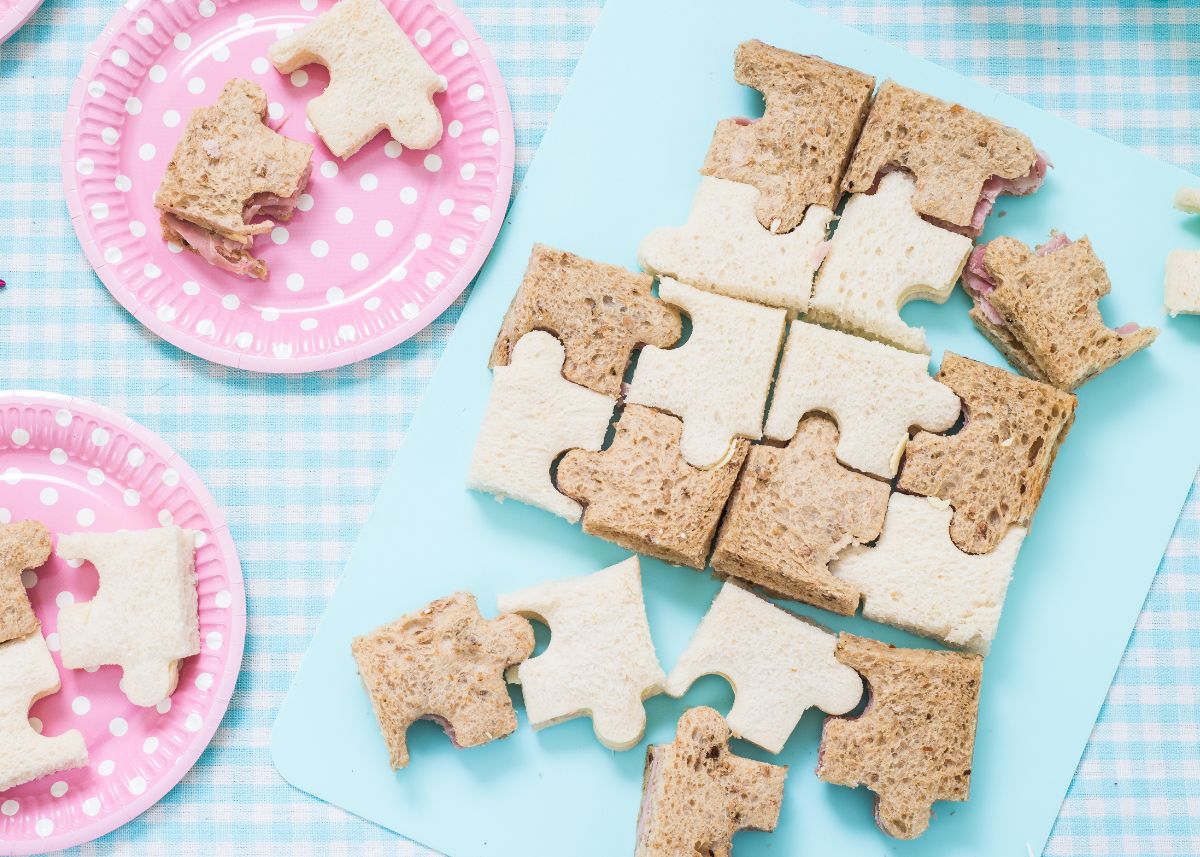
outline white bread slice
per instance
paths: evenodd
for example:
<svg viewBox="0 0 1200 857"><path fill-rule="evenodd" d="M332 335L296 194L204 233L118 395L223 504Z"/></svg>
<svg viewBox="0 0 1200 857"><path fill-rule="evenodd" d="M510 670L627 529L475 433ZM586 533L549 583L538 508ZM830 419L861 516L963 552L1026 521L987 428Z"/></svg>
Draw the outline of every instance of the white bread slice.
<svg viewBox="0 0 1200 857"><path fill-rule="evenodd" d="M856 672L835 659L836 636L730 582L724 584L668 679L665 691L674 698L682 697L700 676L715 674L726 678L735 689L735 702L726 719L733 734L774 753L780 753L804 712L813 704L830 715L841 715L856 707L862 696L864 684Z"/></svg>
<svg viewBox="0 0 1200 857"><path fill-rule="evenodd" d="M1164 285L1164 302L1166 311L1173 317L1181 313L1194 314L1200 313L1200 251L1190 250L1174 250L1168 255Z"/></svg>
<svg viewBox="0 0 1200 857"><path fill-rule="evenodd" d="M660 282L659 298L680 307L691 319L693 329L686 343L670 350L648 345L642 350L627 397L627 402L655 407L677 416L684 422L680 449L687 463L702 470L722 464L733 451L738 437L761 438L763 413L784 329L786 311L712 294L664 277Z"/></svg>
<svg viewBox="0 0 1200 857"><path fill-rule="evenodd" d="M829 253L816 280L807 317L811 320L912 351L928 353L923 329L908 326L898 314L901 306L917 298L942 304L949 296L973 245L970 238L929 224L916 213L911 202L916 187L910 176L896 171L885 176L874 194L858 194L849 198L833 236Z"/></svg>
<svg viewBox="0 0 1200 857"><path fill-rule="evenodd" d="M765 437L786 442L794 436L804 415L817 409L835 418L840 432L836 453L838 461L851 468L889 480L895 475L912 426L938 433L953 428L962 407L957 395L928 375L928 357L796 320L791 325L766 422Z"/></svg>
<svg viewBox="0 0 1200 857"><path fill-rule="evenodd" d="M617 400L566 380L561 373L566 351L557 339L545 331L533 331L522 336L514 348L509 365L495 366L490 397L476 444L467 481L468 488L494 494L501 500L509 497L551 512L575 523L583 513L580 504L559 492L551 481L551 468L556 457L568 449L600 450Z"/></svg>
<svg viewBox="0 0 1200 857"><path fill-rule="evenodd" d="M61 685L58 673L46 642L39 632L0 645L0 792L49 774L88 765L89 758L83 737L79 731L71 730L54 737L43 736L30 727L28 711L34 702L59 691Z"/></svg>
<svg viewBox="0 0 1200 857"><path fill-rule="evenodd" d="M1012 525L993 552L975 555L961 552L950 539L949 526L953 512L947 502L893 492L881 536L875 547L856 546L849 549L829 567L834 575L857 586L864 596L863 617L898 627L986 656L996 631L1012 571L1027 528Z"/></svg>
<svg viewBox="0 0 1200 857"><path fill-rule="evenodd" d="M179 661L200 652L200 645L193 531L172 526L148 530L60 535L56 551L63 559L92 561L101 581L93 600L62 607L58 619L62 663L68 670L118 664L124 672L119 687L133 705L153 707L173 694L177 684Z"/></svg>
<svg viewBox="0 0 1200 857"><path fill-rule="evenodd" d="M514 593L498 596L498 609L503 613L515 613L539 620L550 627L551 639L547 650L510 670L510 680L522 686L526 712L535 730L579 716L592 716L595 735L601 743L613 750L627 750L640 741L647 723L643 701L662 692L665 678L653 646L644 605L638 556L633 556L621 563L587 576L548 582Z"/></svg>
<svg viewBox="0 0 1200 857"><path fill-rule="evenodd" d="M639 246L639 264L648 272L726 296L785 308L798 313L807 309L816 271L824 254L826 234L834 212L822 205L810 205L799 227L785 234L775 234L763 228L755 215L761 191L750 185L707 176L701 178L686 224L677 228L659 228L650 233Z"/></svg>
<svg viewBox="0 0 1200 857"><path fill-rule="evenodd" d="M423 58L380 0L343 0L296 33L273 44L269 50L270 60L282 75L314 62L326 66L331 80L324 93L310 101L306 115L331 152L342 159L348 159L385 127L396 141L411 149L429 149L442 138L442 119L431 97L446 88L444 82Z"/></svg>
<svg viewBox="0 0 1200 857"><path fill-rule="evenodd" d="M1185 186L1178 189L1174 199L1174 206L1179 210L1192 214L1196 214L1200 213L1200 188L1190 187Z"/></svg>

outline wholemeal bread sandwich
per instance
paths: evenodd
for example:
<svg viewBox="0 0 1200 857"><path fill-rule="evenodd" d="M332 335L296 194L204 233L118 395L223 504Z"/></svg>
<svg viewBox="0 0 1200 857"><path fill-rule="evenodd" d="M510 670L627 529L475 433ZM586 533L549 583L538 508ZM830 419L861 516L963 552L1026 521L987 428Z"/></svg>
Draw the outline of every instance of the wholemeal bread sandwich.
<svg viewBox="0 0 1200 857"><path fill-rule="evenodd" d="M49 557L51 549L50 535L44 525L35 521L21 521L7 524L0 524L0 643L26 636L37 631L40 625L31 605L22 580L23 571L40 567Z"/></svg>

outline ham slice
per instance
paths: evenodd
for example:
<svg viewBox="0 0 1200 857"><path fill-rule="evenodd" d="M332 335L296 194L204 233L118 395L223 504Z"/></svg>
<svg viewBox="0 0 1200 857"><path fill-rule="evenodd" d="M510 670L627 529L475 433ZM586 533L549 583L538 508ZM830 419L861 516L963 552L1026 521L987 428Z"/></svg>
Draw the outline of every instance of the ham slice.
<svg viewBox="0 0 1200 857"><path fill-rule="evenodd" d="M242 276L264 279L266 275L266 266L250 254L248 245L244 245L209 231L201 227L170 214L163 214L163 223L178 234L182 241L209 263L222 270Z"/></svg>
<svg viewBox="0 0 1200 857"><path fill-rule="evenodd" d="M1041 187L1049 168L1053 166L1047 155L1039 150L1034 164L1027 175L1013 179L1009 179L993 176L984 183L980 197L977 202L970 226L971 234L978 235L982 230L985 222L992 210L996 200L1000 195L1021 196L1031 194Z"/></svg>

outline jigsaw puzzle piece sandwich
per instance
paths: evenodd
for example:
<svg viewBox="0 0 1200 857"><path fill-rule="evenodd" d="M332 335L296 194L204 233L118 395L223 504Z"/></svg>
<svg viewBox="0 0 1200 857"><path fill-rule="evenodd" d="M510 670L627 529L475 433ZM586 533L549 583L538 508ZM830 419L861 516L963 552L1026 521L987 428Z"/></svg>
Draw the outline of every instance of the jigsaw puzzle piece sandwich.
<svg viewBox="0 0 1200 857"><path fill-rule="evenodd" d="M39 630L40 624L32 608L22 580L22 572L40 567L48 560L51 550L50 535L44 525L34 520L0 524L0 643L30 635Z"/></svg>

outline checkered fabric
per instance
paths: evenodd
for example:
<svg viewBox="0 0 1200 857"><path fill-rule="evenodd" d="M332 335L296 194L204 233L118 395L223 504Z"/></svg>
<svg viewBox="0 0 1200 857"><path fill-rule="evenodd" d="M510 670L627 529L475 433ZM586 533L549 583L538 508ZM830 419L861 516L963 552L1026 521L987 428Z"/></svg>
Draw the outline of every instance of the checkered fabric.
<svg viewBox="0 0 1200 857"><path fill-rule="evenodd" d="M201 475L226 511L243 560L249 599L249 635L244 669L228 716L202 761L157 807L121 829L73 854L151 854L426 855L429 851L295 791L275 773L266 751L271 723L455 321L461 301L422 334L384 355L340 370L293 378L249 374L202 362L158 340L118 306L91 272L68 221L58 168L61 116L87 48L118 7L119 0L50 0L0 52L0 274L10 285L0 293L0 386L49 390L91 398L124 412L161 434ZM1200 168L1200 10L1183 2L928 2L841 0L812 6L863 30L1187 169ZM1200 855L1200 496L1193 490L1064 806L1047 855ZM599 0L459 0L495 53L509 88L517 131L518 177L527 166L601 7Z"/></svg>

